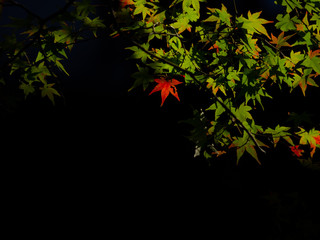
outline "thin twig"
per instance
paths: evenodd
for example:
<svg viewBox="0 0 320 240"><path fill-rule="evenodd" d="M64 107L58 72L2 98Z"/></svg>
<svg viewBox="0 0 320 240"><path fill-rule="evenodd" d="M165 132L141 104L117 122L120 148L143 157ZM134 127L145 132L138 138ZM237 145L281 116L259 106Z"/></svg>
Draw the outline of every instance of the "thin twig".
<svg viewBox="0 0 320 240"><path fill-rule="evenodd" d="M43 20L44 23L58 16L66 11L75 1L76 0L69 0L65 5L65 6L60 9L52 14L48 16L48 17Z"/></svg>
<svg viewBox="0 0 320 240"><path fill-rule="evenodd" d="M238 15L237 7L235 1L236 0L233 0L234 7L236 15Z"/></svg>
<svg viewBox="0 0 320 240"><path fill-rule="evenodd" d="M68 9L74 2L76 0L71 0L65 4L65 6L47 17L48 18L43 19L38 16L24 6L12 0L10 0L11 3L16 6L23 8L24 10L38 19L39 19L40 23L39 22L40 26L39 29L34 35L33 34L34 38L24 46L11 58L9 60L5 65L8 65L15 61L17 58L21 56L21 54L31 47L39 38L42 31L43 31L44 25L45 23L54 18L58 16Z"/></svg>
<svg viewBox="0 0 320 240"><path fill-rule="evenodd" d="M22 4L17 2L13 0L9 0L9 1L12 5L9 6L14 6L18 7L22 9L30 15L34 17L40 22L42 21L42 18L38 15Z"/></svg>

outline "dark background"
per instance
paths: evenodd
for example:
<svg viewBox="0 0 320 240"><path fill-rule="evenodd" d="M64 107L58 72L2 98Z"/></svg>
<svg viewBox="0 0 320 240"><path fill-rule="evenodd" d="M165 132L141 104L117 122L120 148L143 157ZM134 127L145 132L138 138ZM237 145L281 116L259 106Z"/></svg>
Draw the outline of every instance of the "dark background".
<svg viewBox="0 0 320 240"><path fill-rule="evenodd" d="M319 199L315 196L319 189L318 174L300 167L285 148L262 159L264 166L258 166L254 160L244 158L239 166L235 166L235 159L221 159L209 166L205 160L193 159L194 147L184 136L188 134L189 127L178 122L192 116L192 109L189 105L195 98L193 91L182 86L178 87L181 103L170 95L161 109L160 93L148 96L149 89L145 92L139 89L127 93L133 82L131 75L135 70L135 62L126 60L131 54L123 49L129 45L125 40L104 38L79 44L72 51L65 67L71 77L62 76L61 80L64 97L54 106L46 99L31 98L26 100L12 99L2 106L2 153L3 170L6 174L5 183L10 190L9 198L17 210L22 223L35 216L39 220L44 220L39 226L48 233L53 234L65 229L91 236L96 233L93 229L107 228L116 232L121 236L168 236L169 232L176 237L206 234L214 236L223 232L225 240L235 235L249 236L287 236L293 233L300 237L306 232L313 232L319 222ZM276 123L279 115L283 116L285 111L312 109L310 105L300 104L302 94L297 94L292 97L284 96L279 93L270 104L273 110L264 120ZM263 10L262 17L271 21L280 10L272 1L236 1L239 14ZM65 1L53 1L27 0L22 2L43 17L53 12ZM12 13L21 16L22 11L3 12L2 20ZM279 209L284 211L285 218L278 223ZM229 0L225 5L232 13L233 3ZM44 221L49 217L53 223L51 226ZM277 199L271 203L265 196ZM296 109L286 109L294 103ZM34 227L24 231L34 232ZM11 216L13 222L18 214ZM103 16L103 8L98 11ZM299 205L293 205L297 200Z"/></svg>

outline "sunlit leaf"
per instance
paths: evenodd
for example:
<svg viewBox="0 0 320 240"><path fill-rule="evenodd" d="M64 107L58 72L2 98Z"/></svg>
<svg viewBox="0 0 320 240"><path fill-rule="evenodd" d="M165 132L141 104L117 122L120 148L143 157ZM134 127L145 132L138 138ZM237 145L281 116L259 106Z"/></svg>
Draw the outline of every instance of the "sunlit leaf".
<svg viewBox="0 0 320 240"><path fill-rule="evenodd" d="M270 40L270 36L268 34L266 28L262 25L264 24L271 23L274 21L270 21L260 18L259 17L261 13L262 12L258 12L251 14L250 10L248 13L248 18L240 17L238 19L239 23L243 23L243 25L242 27L248 31L248 34L259 33L261 33L268 37Z"/></svg>
<svg viewBox="0 0 320 240"><path fill-rule="evenodd" d="M153 80L157 83L158 83L155 87L149 94L150 95L155 92L160 91L161 91L161 97L162 101L161 104L161 108L163 105L170 92L174 97L176 97L179 102L180 100L177 91L176 85L183 83L175 79L167 80L163 78L159 78L161 79L157 79Z"/></svg>

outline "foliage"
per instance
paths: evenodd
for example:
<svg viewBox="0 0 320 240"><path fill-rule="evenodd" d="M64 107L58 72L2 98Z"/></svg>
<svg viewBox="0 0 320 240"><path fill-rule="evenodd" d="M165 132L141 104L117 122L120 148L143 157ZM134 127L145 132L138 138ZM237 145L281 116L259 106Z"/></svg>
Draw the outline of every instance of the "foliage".
<svg viewBox="0 0 320 240"><path fill-rule="evenodd" d="M5 36L0 44L1 55L6 61L1 67L0 83L2 87L12 79L16 79L25 97L36 94L46 97L54 104L54 99L62 94L59 90L59 72L69 75L63 64L75 43L88 40L88 31L96 38L101 36L98 31L108 26L111 38L123 38L132 45L126 48L133 53L131 57L137 64L137 71L131 76L136 80L130 90L142 86L144 90L153 88L148 95L161 90L162 107L170 92L179 101L178 93L183 85L177 79L183 76L185 88L193 86L208 99L200 109L195 110L193 119L187 121L193 125L190 138L195 144L196 154L211 159L234 153L238 163L245 153L261 164L259 156L269 150L277 147L278 143L286 144L295 156L312 159L316 151L320 146L320 132L313 127L307 130L303 126L287 125L290 121L297 124L299 116L291 113L289 121L279 121L277 126L270 126L266 123L258 121L257 112L261 110L267 114L269 110L265 108L266 99L272 99L274 85L283 91L296 92L297 87L305 97L308 87L318 87L320 68L320 0L281 0L275 1L284 7L283 13L279 14L274 21L264 19L261 12L248 12L243 15L232 15L224 5L217 7L205 0L175 0L170 2L157 0L124 0L115 5L106 4L109 22L105 22L95 15L95 9L90 0L68 0L65 6L46 18L42 18L21 4L12 0L0 1L2 11L9 5L24 9L28 16L22 19L13 18L7 28L16 29L16 34ZM309 151L300 149L302 145L309 146ZM268 28L274 28L272 34Z"/></svg>
<svg viewBox="0 0 320 240"><path fill-rule="evenodd" d="M206 104L202 106L205 110L196 111L191 122L194 127L190 137L195 144L196 156L201 154L206 158L216 158L226 153L231 154L235 149L237 163L246 152L260 164L259 155L277 147L277 143L286 144L296 157L313 158L316 149L320 148L319 139L319 131L313 128L309 130L296 126L284 126L289 122L279 122L277 126L269 126L262 122L256 122L256 112L259 108L266 112L265 99L273 99L273 86L277 86L284 92L287 88L292 94L298 86L303 95L307 94L307 86L318 87L320 68L320 1L314 0L299 1L295 0L276 1L285 8L283 13L279 14L274 22L264 19L261 12L248 11L246 15L233 16L223 4L219 7L211 7L209 1L191 0L176 0L167 5L158 0L138 0L125 2L119 12L128 16L126 22L120 21L113 25L115 32L111 35L129 39L133 46L128 48L133 52L132 58L138 62L138 72L133 75L136 79L134 87L141 85L146 89L153 84L152 76L158 84L150 94L158 90L165 89L161 84L166 84L165 94L162 93L162 106L171 89L170 84L162 79L173 79L177 76L184 75L184 83L186 87L194 85L201 92L208 96ZM309 145L310 151L299 149L300 145ZM179 99L176 94L180 87L174 87L174 92L170 92ZM273 28L274 33L270 33L267 29Z"/></svg>
<svg viewBox="0 0 320 240"><path fill-rule="evenodd" d="M1 54L1 58L5 60L1 67L0 83L3 85L9 84L11 79L17 80L20 89L23 90L25 97L34 94L40 93L42 97L47 97L55 105L54 97L61 95L56 88L58 85L58 72L62 72L67 75L69 75L63 64L68 57L67 55L76 43L86 40L87 32L92 32L96 38L98 29L105 28L105 25L99 17L93 17L95 12L94 8L89 0L77 1L71 0L66 2L65 6L43 19L20 3L12 0L2 1L1 7L5 9L7 7L12 6L23 9L27 14L27 17L21 18L11 18L11 23L0 27L9 29L14 33L11 35L4 35L0 44Z"/></svg>

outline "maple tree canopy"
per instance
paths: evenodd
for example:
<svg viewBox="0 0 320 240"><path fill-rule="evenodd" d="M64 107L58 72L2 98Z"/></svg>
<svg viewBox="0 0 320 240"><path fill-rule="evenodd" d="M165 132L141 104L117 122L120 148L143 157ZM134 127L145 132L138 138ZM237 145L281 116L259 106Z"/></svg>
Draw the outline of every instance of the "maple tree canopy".
<svg viewBox="0 0 320 240"><path fill-rule="evenodd" d="M58 83L61 74L69 75L64 65L75 44L94 38L122 38L127 45L126 49L132 53L131 60L136 63L137 69L132 75L133 84L129 91L141 86L148 95L161 91L161 108L169 105L172 99L170 94L176 98L180 104L184 104L184 99L180 99L178 93L184 89L191 87L207 100L200 104L195 104L193 118L186 121L193 126L189 138L194 143L197 155L207 159L214 159L228 156L235 157L238 163L243 156L251 157L260 165L261 156L276 149L280 144L299 159L307 159L316 162L317 151L320 147L320 140L319 122L311 121L308 125L305 116L294 112L284 117L274 116L275 123L266 122L262 116L268 117L272 111L267 103L274 100L275 86L284 94L298 94L308 99L308 90L317 88L319 83L320 65L320 0L279 0L275 2L283 7L283 11L274 20L268 20L263 17L263 11L249 11L240 15L235 8L233 16L224 4L217 6L214 1L198 0L174 0L169 2L157 0L132 0L110 1L103 5L107 10L107 16L105 20L96 15L96 7L88 0L68 0L64 6L45 18L40 17L22 4L9 0L0 2L0 14L6 6L16 6L27 14L26 19L12 18L10 23L5 27L13 29L13 34L4 38L0 44L4 64L1 65L0 87L4 87L13 79L17 79L17 85L27 98L38 94L55 104L55 100L63 95Z"/></svg>

